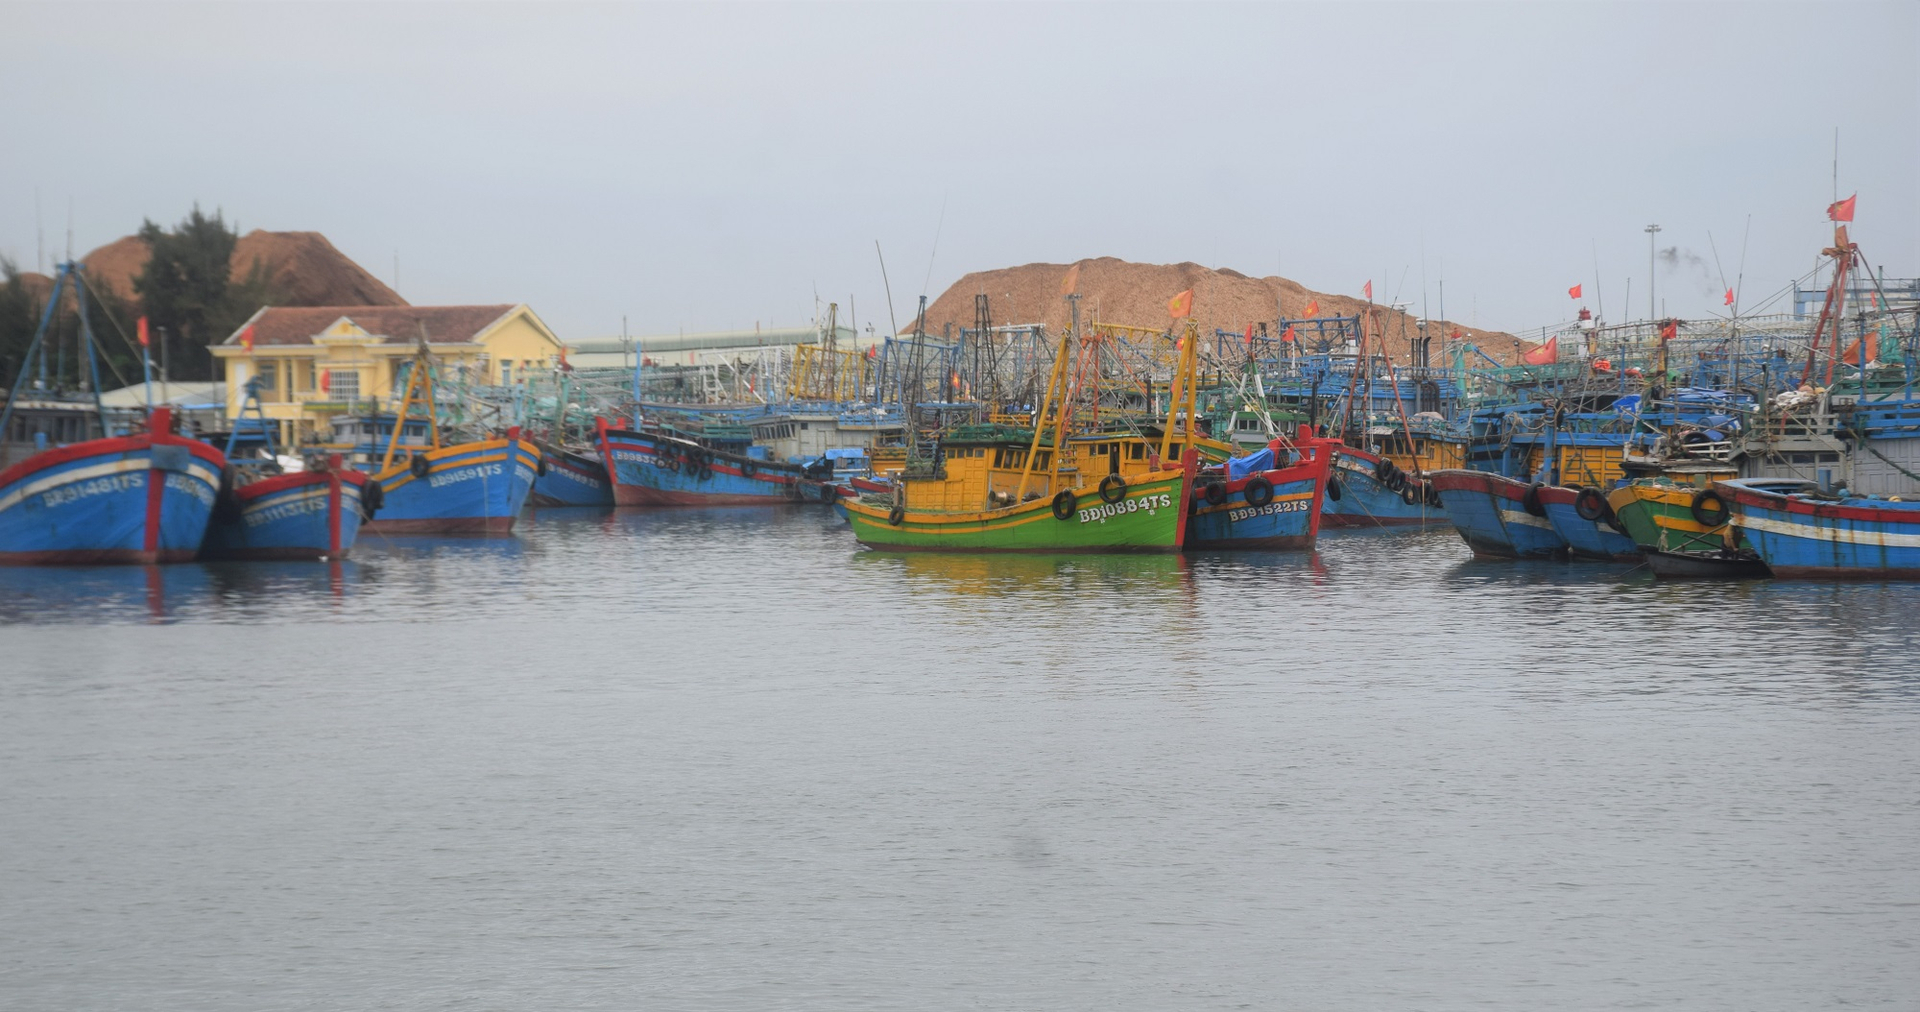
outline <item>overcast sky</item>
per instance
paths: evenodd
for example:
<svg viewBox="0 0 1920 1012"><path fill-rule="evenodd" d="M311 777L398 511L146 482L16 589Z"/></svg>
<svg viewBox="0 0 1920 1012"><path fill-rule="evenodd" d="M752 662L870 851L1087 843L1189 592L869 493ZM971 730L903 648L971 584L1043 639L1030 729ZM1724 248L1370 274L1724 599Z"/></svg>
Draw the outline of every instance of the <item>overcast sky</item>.
<svg viewBox="0 0 1920 1012"><path fill-rule="evenodd" d="M655 333L805 323L819 297L853 302L863 324L887 318L874 242L884 247L899 319L970 270L1107 255L1145 262L1195 261L1335 291L1437 305L1441 278L1451 318L1521 332L1570 318L1574 282L1611 318L1647 313L1648 223L1679 255L1656 278L1666 311L1689 318L1715 312L1745 259L1744 305L1753 306L1809 270L1829 236L1835 128L1839 129L1839 194L1860 193L1854 239L1892 277L1920 276L1920 3L1887 4L820 5L0 6L0 68L8 136L0 163L0 251L29 267L36 258L36 189L50 258L64 246L69 204L77 253L200 204L251 228L316 231L379 276L416 304L528 302L566 338Z"/></svg>

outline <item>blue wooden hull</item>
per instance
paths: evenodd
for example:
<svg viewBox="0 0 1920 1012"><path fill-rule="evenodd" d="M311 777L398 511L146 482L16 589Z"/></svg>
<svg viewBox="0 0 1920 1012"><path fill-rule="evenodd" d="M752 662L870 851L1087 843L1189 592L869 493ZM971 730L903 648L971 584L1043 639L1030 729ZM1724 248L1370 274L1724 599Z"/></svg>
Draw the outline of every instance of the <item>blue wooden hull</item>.
<svg viewBox="0 0 1920 1012"><path fill-rule="evenodd" d="M531 503L536 506L560 507L583 506L611 506L615 504L612 485L603 462L564 451L545 450L546 473L537 476L531 490Z"/></svg>
<svg viewBox="0 0 1920 1012"><path fill-rule="evenodd" d="M1341 447L1332 478L1339 483L1339 499L1330 489L1322 502L1323 521L1327 526L1348 527L1402 526L1442 522L1447 518L1444 511L1427 503L1423 496L1416 495L1414 503L1407 503L1401 493L1392 490L1374 476L1380 460L1373 454L1350 447Z"/></svg>
<svg viewBox="0 0 1920 1012"><path fill-rule="evenodd" d="M615 503L622 506L703 505L768 505L803 500L807 494L799 467L754 459L654 433L601 427L599 434L603 460L612 480Z"/></svg>
<svg viewBox="0 0 1920 1012"><path fill-rule="evenodd" d="M427 475L417 478L408 462L401 462L373 476L383 488L384 500L374 519L365 525L367 531L386 533L509 533L529 496L540 461L539 449L524 439L495 439L446 447L423 453L429 464Z"/></svg>
<svg viewBox="0 0 1920 1012"><path fill-rule="evenodd" d="M207 444L170 435L143 434L77 443L40 453L0 473L0 564L107 564L184 562L196 557L204 538L225 464L224 454ZM167 423L164 416L156 413L163 434Z"/></svg>
<svg viewBox="0 0 1920 1012"><path fill-rule="evenodd" d="M1202 550L1301 550L1313 548L1322 518L1322 501L1337 442L1303 436L1297 446L1300 462L1231 480L1209 477L1197 480L1192 495L1192 512L1185 530L1184 548ZM1249 500L1249 489L1258 478L1271 488L1271 495L1259 506ZM1271 447L1277 462L1286 460L1287 448L1277 441ZM1213 503L1204 491L1217 482L1219 503Z"/></svg>
<svg viewBox="0 0 1920 1012"><path fill-rule="evenodd" d="M355 472L317 471L275 476L232 490L229 502L216 511L201 552L204 558L261 560L343 558L351 550L362 523L362 484L372 479Z"/></svg>
<svg viewBox="0 0 1920 1012"><path fill-rule="evenodd" d="M1576 504L1579 493L1577 489L1557 486L1540 488L1538 499L1554 532L1565 542L1575 557L1601 561L1639 560L1644 554L1630 537L1599 521L1586 519L1579 514Z"/></svg>
<svg viewBox="0 0 1920 1012"><path fill-rule="evenodd" d="M1440 494L1446 515L1475 554L1495 558L1557 558L1570 548L1543 513L1528 512L1524 497L1529 484L1487 472L1451 469L1433 472L1430 477Z"/></svg>
<svg viewBox="0 0 1920 1012"><path fill-rule="evenodd" d="M1854 498L1834 500L1761 489L1766 478L1716 482L1714 488L1728 509L1744 543L1758 554L1777 578L1920 580L1920 503Z"/></svg>

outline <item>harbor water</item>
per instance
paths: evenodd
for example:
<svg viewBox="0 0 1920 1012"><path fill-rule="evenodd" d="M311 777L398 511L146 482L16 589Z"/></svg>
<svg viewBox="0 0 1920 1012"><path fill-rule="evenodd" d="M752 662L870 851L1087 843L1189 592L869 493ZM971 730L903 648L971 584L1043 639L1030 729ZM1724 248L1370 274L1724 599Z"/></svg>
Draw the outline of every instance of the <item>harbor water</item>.
<svg viewBox="0 0 1920 1012"><path fill-rule="evenodd" d="M892 555L863 551L824 509L653 510L539 510L507 538L362 537L350 561L0 571L0 1006L22 1009L1173 1009L1910 1008L1920 992L1920 584L1660 583L1627 565L1473 562L1453 531L1323 533L1316 553L1079 557Z"/></svg>

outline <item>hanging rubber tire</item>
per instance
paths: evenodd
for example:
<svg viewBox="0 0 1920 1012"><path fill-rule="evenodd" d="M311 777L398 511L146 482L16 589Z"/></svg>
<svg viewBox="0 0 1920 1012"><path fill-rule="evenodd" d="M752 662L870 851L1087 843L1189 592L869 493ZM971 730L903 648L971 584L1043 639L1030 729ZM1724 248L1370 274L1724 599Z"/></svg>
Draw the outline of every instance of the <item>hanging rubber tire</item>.
<svg viewBox="0 0 1920 1012"><path fill-rule="evenodd" d="M1052 499L1052 511L1057 520L1065 521L1073 517L1077 510L1077 497L1074 492L1063 490Z"/></svg>
<svg viewBox="0 0 1920 1012"><path fill-rule="evenodd" d="M1343 491L1341 483L1336 478L1329 478L1326 490L1326 497L1334 502L1340 502L1343 497Z"/></svg>
<svg viewBox="0 0 1920 1012"><path fill-rule="evenodd" d="M1396 469L1389 477L1385 484L1388 489L1395 493L1403 493L1407 486L1407 479L1405 473Z"/></svg>
<svg viewBox="0 0 1920 1012"><path fill-rule="evenodd" d="M1395 469L1394 465L1390 459L1382 458L1377 463L1373 473L1376 480L1384 483L1388 481Z"/></svg>
<svg viewBox="0 0 1920 1012"><path fill-rule="evenodd" d="M889 513L887 521L890 525L897 526L901 524L905 515L905 510L903 505L899 504L895 504Z"/></svg>
<svg viewBox="0 0 1920 1012"><path fill-rule="evenodd" d="M1440 492L1437 487L1430 483L1426 484L1426 501L1428 505L1436 509L1442 509L1444 506Z"/></svg>
<svg viewBox="0 0 1920 1012"><path fill-rule="evenodd" d="M1416 505L1420 501L1420 497L1416 489L1413 485L1409 484L1401 491L1400 496L1404 504L1410 506Z"/></svg>
<svg viewBox="0 0 1920 1012"><path fill-rule="evenodd" d="M1248 504L1255 507L1263 507L1271 503L1274 497L1274 490L1271 482L1263 476L1256 475L1248 480L1243 489L1243 493Z"/></svg>
<svg viewBox="0 0 1920 1012"><path fill-rule="evenodd" d="M1597 487L1588 486L1581 489L1575 497L1574 506L1577 515L1590 522L1599 522L1605 519L1610 513L1609 505L1605 497Z"/></svg>
<svg viewBox="0 0 1920 1012"><path fill-rule="evenodd" d="M1724 525L1728 522L1730 514L1723 500L1711 488L1695 491L1690 504L1690 512L1694 520L1705 528L1716 528Z"/></svg>
<svg viewBox="0 0 1920 1012"><path fill-rule="evenodd" d="M545 477L549 472L549 468L546 456L543 454L537 458L536 469L535 468L537 477Z"/></svg>
<svg viewBox="0 0 1920 1012"><path fill-rule="evenodd" d="M381 483L370 478L360 487L360 509L363 520L371 520L376 512L384 505L384 488Z"/></svg>
<svg viewBox="0 0 1920 1012"><path fill-rule="evenodd" d="M1128 486L1124 478L1117 474L1109 474L1100 481L1098 488L1099 496L1102 501L1109 504L1116 504L1125 498Z"/></svg>
<svg viewBox="0 0 1920 1012"><path fill-rule="evenodd" d="M831 503L835 501L838 497L838 492L834 486L829 484L822 484L820 488L820 497L822 502Z"/></svg>
<svg viewBox="0 0 1920 1012"><path fill-rule="evenodd" d="M1539 490L1544 486L1539 482L1535 482L1529 485L1522 499L1523 508L1526 513L1538 517L1545 517L1545 511L1539 497Z"/></svg>
<svg viewBox="0 0 1920 1012"><path fill-rule="evenodd" d="M1226 483L1218 481L1212 481L1205 484L1202 488L1202 495L1209 504L1217 506L1225 502L1227 495Z"/></svg>
<svg viewBox="0 0 1920 1012"><path fill-rule="evenodd" d="M408 466L412 475L417 478L426 478L431 471L432 463L425 455L416 454L410 461Z"/></svg>
<svg viewBox="0 0 1920 1012"><path fill-rule="evenodd" d="M742 477L751 478L755 475L756 471L754 463L750 460L743 460L739 465L739 470Z"/></svg>

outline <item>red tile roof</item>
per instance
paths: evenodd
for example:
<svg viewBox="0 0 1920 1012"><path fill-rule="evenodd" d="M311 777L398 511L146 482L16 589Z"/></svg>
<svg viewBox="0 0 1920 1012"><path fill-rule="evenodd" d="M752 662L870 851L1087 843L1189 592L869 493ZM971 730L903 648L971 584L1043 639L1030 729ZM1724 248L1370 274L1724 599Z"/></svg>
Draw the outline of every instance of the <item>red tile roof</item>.
<svg viewBox="0 0 1920 1012"><path fill-rule="evenodd" d="M311 344L316 336L344 316L366 331L383 338L385 343L410 344L424 334L431 343L467 342L514 309L513 305L480 306L352 306L330 307L268 307L254 317L254 346ZM221 343L239 345L238 330Z"/></svg>

